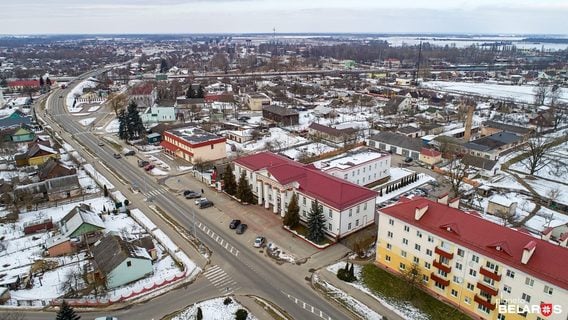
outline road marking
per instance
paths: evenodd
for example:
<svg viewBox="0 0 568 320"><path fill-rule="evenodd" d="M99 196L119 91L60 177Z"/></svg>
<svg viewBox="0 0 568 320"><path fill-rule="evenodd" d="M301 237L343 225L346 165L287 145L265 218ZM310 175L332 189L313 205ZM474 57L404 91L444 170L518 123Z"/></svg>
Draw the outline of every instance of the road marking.
<svg viewBox="0 0 568 320"><path fill-rule="evenodd" d="M205 270L204 275L214 287L215 287L222 293L230 294L234 292L240 288L235 280L220 267L218 265L214 265L206 271Z"/></svg>
<svg viewBox="0 0 568 320"><path fill-rule="evenodd" d="M205 224L199 223L199 228L208 236L226 250L235 256L238 256L239 252L238 250L227 241L206 226Z"/></svg>
<svg viewBox="0 0 568 320"><path fill-rule="evenodd" d="M294 301L294 303L299 305L301 303L303 309L323 319L330 320L332 320L332 318L326 314L321 310L297 298L283 291L281 291L283 294L287 296L290 300Z"/></svg>

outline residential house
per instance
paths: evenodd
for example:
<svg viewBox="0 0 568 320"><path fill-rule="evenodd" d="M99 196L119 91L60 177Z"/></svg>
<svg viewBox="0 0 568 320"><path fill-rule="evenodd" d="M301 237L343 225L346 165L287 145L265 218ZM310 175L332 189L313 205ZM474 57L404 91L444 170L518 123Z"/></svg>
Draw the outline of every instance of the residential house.
<svg viewBox="0 0 568 320"><path fill-rule="evenodd" d="M145 277L153 272L152 261L150 256L145 249L123 240L120 236L107 234L91 248L95 268L106 281L107 287L111 289L127 284Z"/></svg>
<svg viewBox="0 0 568 320"><path fill-rule="evenodd" d="M137 105L139 109L144 110L147 108L152 107L155 103L157 99L157 90L152 83L143 83L143 84L133 87L130 91L129 97L129 101L134 101Z"/></svg>
<svg viewBox="0 0 568 320"><path fill-rule="evenodd" d="M226 138L205 131L199 128L190 126L181 128L166 130L163 134L161 144L165 152L195 164L199 162L206 162L220 160L226 158Z"/></svg>
<svg viewBox="0 0 568 320"><path fill-rule="evenodd" d="M82 237L86 239L86 235L98 233L106 228L105 227L104 223L97 213L93 211L93 209L88 205L83 203L75 207L64 216L58 223L60 234L64 235L69 238L76 237Z"/></svg>
<svg viewBox="0 0 568 320"><path fill-rule="evenodd" d="M40 89L39 80L35 80L31 79L33 80L20 80L8 81L7 85L9 89L16 91L21 91L25 89Z"/></svg>
<svg viewBox="0 0 568 320"><path fill-rule="evenodd" d="M486 209L486 213L493 215L496 215L500 217L507 216L514 216L516 212L517 202L510 199L502 195L498 194L493 194L488 200L487 208Z"/></svg>
<svg viewBox="0 0 568 320"><path fill-rule="evenodd" d="M154 261L158 258L157 254L157 250L153 241L152 237L147 235L137 239L131 241L132 244L142 248L145 249L153 261Z"/></svg>
<svg viewBox="0 0 568 320"><path fill-rule="evenodd" d="M408 110L412 107L411 100L410 98L402 96L395 96L389 100L383 108L384 112L384 114L389 115L396 114L403 111Z"/></svg>
<svg viewBox="0 0 568 320"><path fill-rule="evenodd" d="M252 140L253 138L253 133L254 129L244 129L242 130L233 130L227 131L227 138L236 142L241 143L247 142Z"/></svg>
<svg viewBox="0 0 568 320"><path fill-rule="evenodd" d="M283 217L291 198L294 193L298 196L298 202L300 209L300 220L306 224L312 203L317 200L322 207L325 218L324 230L327 236L337 240L346 236L374 223L376 192L323 172L310 165L304 165L267 151L252 155L242 157L234 161L234 172L237 177L244 173L245 177L258 201L258 205L263 205L268 210L271 205L273 214L279 214Z"/></svg>
<svg viewBox="0 0 568 320"><path fill-rule="evenodd" d="M288 126L295 125L299 124L299 113L293 109L274 105L269 105L263 107L262 111L264 119L270 120L279 124L283 126Z"/></svg>
<svg viewBox="0 0 568 320"><path fill-rule="evenodd" d="M436 123L424 123L426 124L421 124L420 127L421 131L420 136L431 135L437 135L441 134L444 130L444 126Z"/></svg>
<svg viewBox="0 0 568 320"><path fill-rule="evenodd" d="M26 125L19 126L14 126L10 127L0 130L0 134L2 139L7 142L9 141L17 143L22 142L26 142L33 141L35 137L35 133L32 128Z"/></svg>
<svg viewBox="0 0 568 320"><path fill-rule="evenodd" d="M337 116L337 114L333 108L323 105L317 105L313 110L313 112L314 116L318 117L327 118L333 118Z"/></svg>
<svg viewBox="0 0 568 320"><path fill-rule="evenodd" d="M502 132L507 132L511 133L516 134L525 138L526 138L535 132L533 128L516 126L516 125L507 124L490 120L484 122L480 132L482 137L491 135Z"/></svg>
<svg viewBox="0 0 568 320"><path fill-rule="evenodd" d="M482 177L486 178L493 177L498 169L499 163L497 160L492 160L485 158L474 156L469 155L462 158L461 162L465 165L476 168L480 170L479 172Z"/></svg>
<svg viewBox="0 0 568 320"><path fill-rule="evenodd" d="M509 132L503 131L504 132L497 133L471 141L463 145L467 150L469 154L474 156L481 157L492 160L496 160L501 156L509 153L523 146L524 144L524 139L520 136Z"/></svg>
<svg viewBox="0 0 568 320"><path fill-rule="evenodd" d="M14 158L16 161L16 166L27 166L25 165L34 166L34 165L38 166L44 163L51 158L58 159L60 155L56 150L50 147L37 143L35 143L30 146L26 152L20 154L16 154Z"/></svg>
<svg viewBox="0 0 568 320"><path fill-rule="evenodd" d="M421 148L419 156L419 160L423 162L432 166L442 161L442 153L434 149L425 148Z"/></svg>
<svg viewBox="0 0 568 320"><path fill-rule="evenodd" d="M369 137L369 146L381 150L411 158L418 161L423 144L421 140L417 138L410 138L401 134L384 131Z"/></svg>
<svg viewBox="0 0 568 320"><path fill-rule="evenodd" d="M66 176L54 178L39 182L18 186L14 188L14 202L17 204L34 204L49 201L57 201L82 195L82 188L79 182L77 175L69 175L71 176Z"/></svg>
<svg viewBox="0 0 568 320"><path fill-rule="evenodd" d="M77 251L78 247L77 242L66 236L67 235L58 234L46 240L45 246L50 257L56 257L60 256L69 255Z"/></svg>
<svg viewBox="0 0 568 320"><path fill-rule="evenodd" d="M259 111L263 110L264 107L269 106L272 102L270 98L265 94L261 93L250 93L245 95L245 102L249 109L253 111Z"/></svg>
<svg viewBox="0 0 568 320"><path fill-rule="evenodd" d="M6 116L2 118L0 118L0 129L4 129L12 127L20 127L24 125L29 126L32 122L32 117L18 110L14 110L11 114Z"/></svg>
<svg viewBox="0 0 568 320"><path fill-rule="evenodd" d="M163 106L156 105L147 108L140 114L143 124L148 127L158 124L160 122L171 122L176 121L176 114L175 107L171 106Z"/></svg>
<svg viewBox="0 0 568 320"><path fill-rule="evenodd" d="M317 138L338 144L344 144L355 143L357 139L358 129L351 127L340 129L334 127L328 126L313 122L308 126L309 134Z"/></svg>
<svg viewBox="0 0 568 320"><path fill-rule="evenodd" d="M437 202L424 198L402 199L399 203L379 209L379 216L375 263L391 272L402 275L417 264L422 286L431 295L448 303L477 319L537 319L541 316L540 307L542 303L563 307L568 299L568 275L564 261L568 261L567 238L559 244L553 244L517 230L511 229L458 209L458 201L447 202L447 196ZM514 309L534 305L536 310L531 309L521 314L512 313L504 315L502 303ZM565 320L565 313L552 312L546 319Z"/></svg>
<svg viewBox="0 0 568 320"><path fill-rule="evenodd" d="M51 158L44 163L38 167L38 178L42 181L58 177L74 175L76 174L76 169L63 164L58 160Z"/></svg>

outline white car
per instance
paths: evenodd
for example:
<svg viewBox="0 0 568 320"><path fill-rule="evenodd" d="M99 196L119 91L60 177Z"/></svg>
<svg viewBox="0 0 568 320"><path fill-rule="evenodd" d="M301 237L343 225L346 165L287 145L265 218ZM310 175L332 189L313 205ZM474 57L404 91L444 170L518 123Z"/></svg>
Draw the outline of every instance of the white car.
<svg viewBox="0 0 568 320"><path fill-rule="evenodd" d="M200 198L196 200L195 199L195 204L198 205L203 201L204 201L208 200L204 197Z"/></svg>
<svg viewBox="0 0 568 320"><path fill-rule="evenodd" d="M118 318L117 317L107 316L105 317L98 317L93 320L118 320Z"/></svg>

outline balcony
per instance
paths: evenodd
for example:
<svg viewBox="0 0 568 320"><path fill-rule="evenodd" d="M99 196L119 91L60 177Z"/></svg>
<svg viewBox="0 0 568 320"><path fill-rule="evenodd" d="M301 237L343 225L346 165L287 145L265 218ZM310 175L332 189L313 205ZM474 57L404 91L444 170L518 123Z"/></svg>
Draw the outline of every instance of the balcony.
<svg viewBox="0 0 568 320"><path fill-rule="evenodd" d="M481 290L488 293L493 296L497 296L498 292L498 289L495 289L488 285L484 283L480 282L478 282L476 287Z"/></svg>
<svg viewBox="0 0 568 320"><path fill-rule="evenodd" d="M482 297L481 297L476 294L474 297L474 301L479 304L484 306L490 310L494 310L496 306L497 305L493 303L493 304Z"/></svg>
<svg viewBox="0 0 568 320"><path fill-rule="evenodd" d="M494 280L495 281L500 281L502 276L493 271L482 266L481 268L480 266L479 273L487 277Z"/></svg>
<svg viewBox="0 0 568 320"><path fill-rule="evenodd" d="M435 273L433 271L431 274L431 279L445 286L448 286L450 283L450 281L444 279Z"/></svg>
<svg viewBox="0 0 568 320"><path fill-rule="evenodd" d="M447 273L450 273L451 271L451 267L447 266L443 264L437 260L434 260L433 262L433 266Z"/></svg>
<svg viewBox="0 0 568 320"><path fill-rule="evenodd" d="M450 253L446 251L443 251L445 250L438 247L435 247L435 253L440 255L441 256L445 257L451 260L453 257L453 253Z"/></svg>

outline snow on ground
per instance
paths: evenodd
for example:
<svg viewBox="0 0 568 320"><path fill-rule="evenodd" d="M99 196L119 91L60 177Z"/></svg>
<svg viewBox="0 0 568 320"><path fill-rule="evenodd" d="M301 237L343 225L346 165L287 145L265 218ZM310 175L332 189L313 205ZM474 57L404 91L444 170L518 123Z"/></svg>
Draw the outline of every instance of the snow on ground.
<svg viewBox="0 0 568 320"><path fill-rule="evenodd" d="M83 94L83 90L86 88L93 88L97 86L97 83L93 81L89 80L85 80L80 83L72 89L69 93L66 98L66 104L70 112L74 112L71 110L76 110L79 104L78 102L75 107L76 108L73 108L73 104L75 100L75 97L79 97Z"/></svg>
<svg viewBox="0 0 568 320"><path fill-rule="evenodd" d="M153 175L159 176L163 176L168 175L168 173L160 169L156 168L155 168L151 170L150 169L150 173Z"/></svg>
<svg viewBox="0 0 568 320"><path fill-rule="evenodd" d="M461 82L439 81L430 81L422 83L422 86L434 89L451 91L463 93L469 93L503 99L512 99L519 102L530 103L534 102L534 86L526 85L519 86L507 85L502 85L490 83L477 83ZM568 89L563 88L561 93L560 100L568 103Z"/></svg>
<svg viewBox="0 0 568 320"><path fill-rule="evenodd" d="M83 126L87 126L91 124L95 119L96 121L96 117L90 117L88 118L82 119L79 121Z"/></svg>
<svg viewBox="0 0 568 320"><path fill-rule="evenodd" d="M282 149L294 146L300 144L308 142L308 140L302 137L293 134L280 128L269 128L270 136L265 136L257 141L246 142L242 144L234 143L241 148L246 151L256 151L265 149L268 143L273 145L277 149Z"/></svg>
<svg viewBox="0 0 568 320"><path fill-rule="evenodd" d="M535 179L528 179L528 178L524 180L542 197L546 198L550 198L552 194L557 194L555 197L555 201L564 205L568 205L568 185L549 181L537 178Z"/></svg>
<svg viewBox="0 0 568 320"><path fill-rule="evenodd" d="M110 121L104 129L107 133L118 133L119 129L119 123L118 119L114 119ZM100 129L102 128L98 128L96 129Z"/></svg>
<svg viewBox="0 0 568 320"><path fill-rule="evenodd" d="M383 188L383 196L378 196L376 200L376 204L381 204L389 200L407 192L422 185L431 181L435 181L435 178L425 174L419 172L418 176L418 180L415 182L393 191L387 194ZM381 189L385 185L381 185L373 188L373 190L377 191Z"/></svg>
<svg viewBox="0 0 568 320"><path fill-rule="evenodd" d="M172 318L172 320L190 320L195 319L197 312L197 308L201 308L203 316L203 319L212 320L220 320L235 319L235 312L239 309L244 309L244 307L238 303L233 299L232 303L226 305L222 304L225 298L217 298L215 299L207 300L193 305L186 309L180 314ZM257 318L249 313L247 319L250 320L254 320Z"/></svg>
<svg viewBox="0 0 568 320"><path fill-rule="evenodd" d="M178 169L176 169L180 172L186 171L193 170L193 166L178 166Z"/></svg>
<svg viewBox="0 0 568 320"><path fill-rule="evenodd" d="M101 106L102 105L97 105L90 107L88 110L88 112L94 112L98 110Z"/></svg>
<svg viewBox="0 0 568 320"><path fill-rule="evenodd" d="M108 190L114 189L114 185L113 185L101 174L97 171L95 169L91 164L85 164L83 167L90 175L94 180L98 181L100 185L106 185Z"/></svg>
<svg viewBox="0 0 568 320"><path fill-rule="evenodd" d="M305 145L298 147L293 148L280 152L280 154L284 155L289 158L293 159L297 161L303 156L311 157L336 150L337 149L322 143L310 143L312 144Z"/></svg>

